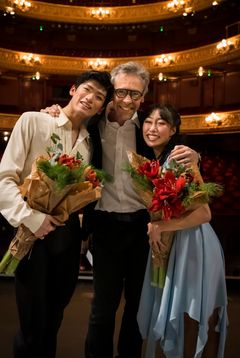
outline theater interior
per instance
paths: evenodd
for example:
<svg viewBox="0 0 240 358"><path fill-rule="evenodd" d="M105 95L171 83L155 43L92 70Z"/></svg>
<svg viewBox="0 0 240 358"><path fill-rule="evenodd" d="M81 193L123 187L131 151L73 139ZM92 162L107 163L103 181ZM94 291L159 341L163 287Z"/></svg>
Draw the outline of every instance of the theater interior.
<svg viewBox="0 0 240 358"><path fill-rule="evenodd" d="M151 82L143 104L143 109L156 102L170 103L176 107L182 118L181 132L186 143L201 154L201 172L204 180L218 183L224 186L224 194L210 203L212 214L211 223L218 236L224 250L229 303L229 329L224 358L240 358L239 332L240 317L240 143L240 0L187 0L183 1L125 0L78 0L30 1L0 0L0 159L4 151L12 130L20 115L26 111L37 111L53 104L65 105L69 99L69 89L75 78L81 72L93 69L110 71L119 64L132 60L142 63L150 72ZM83 357L83 349L92 293L92 275L88 247L84 247L79 272L79 283L65 316L60 332L57 358ZM14 278L0 274L0 349L2 358L11 358L11 341L18 324L14 293ZM13 236L14 228L0 215L0 259L4 254ZM117 318L117 331L119 326L119 314ZM164 356L158 351L158 357Z"/></svg>

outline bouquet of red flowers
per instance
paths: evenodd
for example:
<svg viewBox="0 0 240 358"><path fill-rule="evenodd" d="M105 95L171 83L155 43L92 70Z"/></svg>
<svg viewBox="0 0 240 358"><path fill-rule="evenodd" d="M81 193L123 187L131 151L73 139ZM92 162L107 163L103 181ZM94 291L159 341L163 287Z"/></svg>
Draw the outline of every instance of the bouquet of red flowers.
<svg viewBox="0 0 240 358"><path fill-rule="evenodd" d="M75 156L70 156L66 154L62 153L63 148L59 137L54 133L51 138L53 142L53 146L47 148L48 158L40 157L33 163L31 173L24 181L20 188L21 193L30 207L43 213L50 214L57 219L60 223L64 223L68 218L70 214L79 210L88 204L99 199L101 195L101 190L105 181L112 178L102 171L98 170L83 162L80 152ZM36 238L28 228L21 224L19 227L15 236L11 242L7 251L0 264L0 272L4 272L9 275L14 273L20 260L30 251Z"/></svg>
<svg viewBox="0 0 240 358"><path fill-rule="evenodd" d="M126 169L130 174L132 178L134 188L139 195L150 214L152 221L159 220L167 220L179 217L187 210L193 209L197 205L210 202L212 197L221 195L223 189L220 185L213 183L204 183L197 166L189 168L178 164L172 160L161 168L158 160L149 160L133 152L128 152L129 164ZM173 232L162 232L160 240L160 249L152 245L152 285L163 288L165 280L168 260L174 234Z"/></svg>

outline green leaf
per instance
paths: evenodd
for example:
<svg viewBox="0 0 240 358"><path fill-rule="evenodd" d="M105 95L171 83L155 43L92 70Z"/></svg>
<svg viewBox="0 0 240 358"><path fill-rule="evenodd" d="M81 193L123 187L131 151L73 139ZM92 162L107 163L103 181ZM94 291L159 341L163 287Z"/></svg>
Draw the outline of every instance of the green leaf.
<svg viewBox="0 0 240 358"><path fill-rule="evenodd" d="M152 191L153 189L153 185L151 181L144 175L143 175L135 170L131 165L132 164L126 164L123 168L124 171L128 172L133 180L138 186L138 187L143 189L143 191L147 191L148 190Z"/></svg>
<svg viewBox="0 0 240 358"><path fill-rule="evenodd" d="M79 151L77 151L76 155L76 159L79 160L83 160L83 158Z"/></svg>
<svg viewBox="0 0 240 358"><path fill-rule="evenodd" d="M109 174L102 170L97 169L93 167L92 167L95 172L96 172L97 178L97 180L98 178L103 185L106 182L111 182L113 181L113 177Z"/></svg>
<svg viewBox="0 0 240 358"><path fill-rule="evenodd" d="M60 141L60 137L55 133L54 132L51 136L51 139L56 145L57 141Z"/></svg>

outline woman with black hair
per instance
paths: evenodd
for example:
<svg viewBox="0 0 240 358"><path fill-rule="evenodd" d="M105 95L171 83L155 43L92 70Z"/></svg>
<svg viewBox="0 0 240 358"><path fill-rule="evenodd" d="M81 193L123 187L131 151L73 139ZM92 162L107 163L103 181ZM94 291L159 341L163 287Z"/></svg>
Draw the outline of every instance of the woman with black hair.
<svg viewBox="0 0 240 358"><path fill-rule="evenodd" d="M169 258L165 283L163 289L151 286L151 253L149 256L138 314L138 322L143 338L147 338L145 358L154 358L156 354L156 346L158 341L167 358L191 358L195 357L218 358L223 357L227 322L227 299L224 266L224 257L220 242L209 224L211 213L208 204L203 204L185 212L180 218L174 218L167 221L156 221L149 224L149 236L151 245L160 246L162 233L166 231L174 231L174 237ZM163 166L167 166L174 154L174 147L177 142L181 120L179 115L172 106L155 105L150 110L143 124L143 137L148 146L154 150L155 156ZM190 167L192 163L188 162L186 166Z"/></svg>

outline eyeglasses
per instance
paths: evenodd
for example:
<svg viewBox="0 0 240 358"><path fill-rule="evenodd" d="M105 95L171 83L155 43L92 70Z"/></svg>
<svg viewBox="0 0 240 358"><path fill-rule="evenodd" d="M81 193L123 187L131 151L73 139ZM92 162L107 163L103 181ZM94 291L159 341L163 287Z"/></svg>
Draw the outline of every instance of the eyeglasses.
<svg viewBox="0 0 240 358"><path fill-rule="evenodd" d="M114 91L117 97L120 98L124 98L128 95L134 100L138 100L142 97L143 93L141 93L141 92L137 90L121 89L115 89Z"/></svg>

